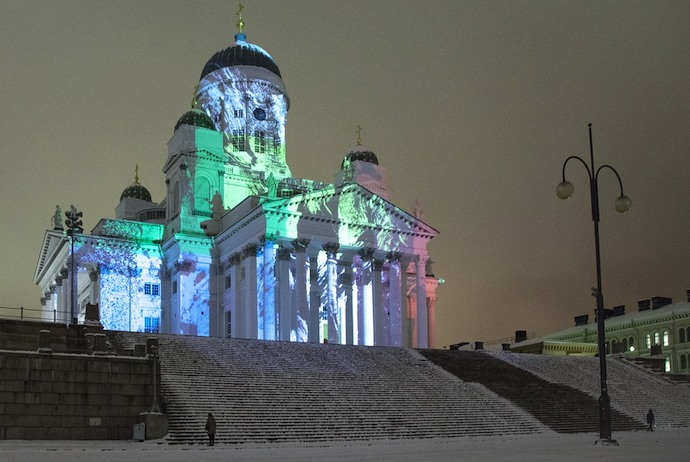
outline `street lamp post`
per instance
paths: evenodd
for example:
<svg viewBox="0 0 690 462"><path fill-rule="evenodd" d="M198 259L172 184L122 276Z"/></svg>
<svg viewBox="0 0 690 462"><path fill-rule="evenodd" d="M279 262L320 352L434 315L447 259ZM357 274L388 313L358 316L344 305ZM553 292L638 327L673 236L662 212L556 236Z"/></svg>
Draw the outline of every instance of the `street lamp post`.
<svg viewBox="0 0 690 462"><path fill-rule="evenodd" d="M75 207L71 204L70 210L65 213L66 216L65 223L67 227L67 234L70 238L71 249L70 256L70 307L71 323L77 324L77 316L76 307L77 295L75 292L75 268L74 247L75 235L83 232L81 217L83 216L82 211L77 211Z"/></svg>
<svg viewBox="0 0 690 462"><path fill-rule="evenodd" d="M607 387L606 353L605 342L605 316L602 286L600 249L599 226L599 218L598 175L602 170L607 169L614 173L620 186L620 195L615 202L615 210L623 214L631 208L631 200L624 195L622 181L617 171L611 165L603 165L595 169L592 139L592 123L587 125L589 130L590 160L589 166L580 156L571 156L566 159L562 168L562 181L557 187L557 194L560 199L567 199L572 196L574 189L573 184L566 180L565 174L566 166L570 160L576 159L583 164L588 173L590 190L592 218L594 225L596 272L597 283L596 290L596 306L598 346L600 369L600 380L601 394L599 400L599 424L601 440L611 441L611 426L610 403Z"/></svg>

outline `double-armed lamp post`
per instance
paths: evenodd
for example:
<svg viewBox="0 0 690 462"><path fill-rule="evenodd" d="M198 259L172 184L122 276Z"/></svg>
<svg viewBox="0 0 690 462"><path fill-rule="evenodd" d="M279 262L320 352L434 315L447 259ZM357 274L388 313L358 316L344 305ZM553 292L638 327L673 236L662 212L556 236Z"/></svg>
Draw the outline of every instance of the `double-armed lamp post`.
<svg viewBox="0 0 690 462"><path fill-rule="evenodd" d="M70 210L66 212L65 224L67 227L67 234L70 238L71 249L70 250L70 315L71 323L78 324L77 295L75 285L75 281L77 276L75 273L75 265L74 244L76 235L83 233L82 223L81 219L83 215L81 211L77 211L75 207L71 205Z"/></svg>
<svg viewBox="0 0 690 462"><path fill-rule="evenodd" d="M599 219L598 175L601 171L607 169L614 173L620 186L620 195L615 202L615 210L623 214L631 208L631 199L624 195L622 182L619 173L611 166L605 164L595 169L592 139L592 123L588 124L589 131L590 161L589 166L580 156L571 156L566 159L562 168L562 182L556 187L557 194L560 199L567 199L572 196L574 189L573 184L566 180L565 172L568 161L577 160L583 164L588 173L590 190L592 219L594 224L596 271L597 284L596 289L596 309L601 393L599 400L599 417L600 439L605 440L611 440L611 424L610 401L607 388L606 353L605 334L605 315L602 286L599 229Z"/></svg>

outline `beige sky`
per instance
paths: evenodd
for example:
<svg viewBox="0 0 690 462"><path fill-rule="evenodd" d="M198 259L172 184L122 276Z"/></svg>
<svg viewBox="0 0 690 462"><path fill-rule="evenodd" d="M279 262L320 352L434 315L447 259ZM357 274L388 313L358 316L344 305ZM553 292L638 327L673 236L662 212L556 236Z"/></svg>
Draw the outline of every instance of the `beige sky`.
<svg viewBox="0 0 690 462"><path fill-rule="evenodd" d="M605 171L600 178L603 290L606 306L623 304L635 311L637 300L660 295L683 301L690 284L689 212L690 182L690 3L654 1L254 1L244 1L247 39L268 51L279 65L291 99L287 128L287 160L294 176L330 182L356 138L355 128L361 124L363 142L374 150L390 177L393 202L410 212L416 200L423 206L425 220L442 233L430 246L436 275L447 280L437 293L438 344L504 338L521 328L539 335L572 326L573 316L593 311L595 276L593 235L586 173L580 164L569 164L567 172L577 191L566 203L555 198L563 161L572 154L588 158L587 122L592 122L597 163L616 167L633 202L632 212L620 216L612 208L618 192L616 178ZM163 198L166 144L180 115L189 108L193 88L208 57L233 42L236 4L226 1L0 1L0 146L3 162L0 177L0 306L38 307L40 295L32 280L40 244L57 203L65 209L73 202L83 213L87 231L102 217L113 217L120 193L133 181L135 163L140 165L139 178L158 202Z"/></svg>

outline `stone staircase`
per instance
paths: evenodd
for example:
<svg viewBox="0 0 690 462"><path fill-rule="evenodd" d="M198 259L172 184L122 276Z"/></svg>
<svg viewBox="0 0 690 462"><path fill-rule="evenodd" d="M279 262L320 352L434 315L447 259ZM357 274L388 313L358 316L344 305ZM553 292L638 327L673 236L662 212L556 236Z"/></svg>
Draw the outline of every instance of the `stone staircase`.
<svg viewBox="0 0 690 462"><path fill-rule="evenodd" d="M206 443L204 424L208 412L213 412L218 424L217 443L275 442L307 442L519 434L550 431L522 410L478 384L458 380L413 351L399 348L346 346L166 335L155 335L159 340L161 367L161 390L164 407L169 417L168 442L174 444ZM137 343L143 343L150 334L110 332L111 342L121 348L128 348Z"/></svg>
<svg viewBox="0 0 690 462"><path fill-rule="evenodd" d="M479 382L500 396L513 402L531 414L545 425L560 433L598 432L598 401L586 393L563 383L555 383L539 377L534 374L503 360L505 355L495 356L486 352L468 351L424 350L421 354L466 382ZM641 420L634 419L613 408L611 417L612 428L616 430L640 430L646 428ZM541 355L511 354L520 357L527 356L545 358Z"/></svg>
<svg viewBox="0 0 690 462"><path fill-rule="evenodd" d="M663 375L652 372L648 369L614 356L607 359L607 381L612 410L621 412L643 423L648 409L654 409L657 427L690 427L690 387L684 384L675 383ZM599 359L595 357L574 357L503 353L490 353L495 357L527 371L551 383L569 385L582 391L594 399L600 396L599 372ZM624 429L616 426L616 420L612 418L613 430Z"/></svg>

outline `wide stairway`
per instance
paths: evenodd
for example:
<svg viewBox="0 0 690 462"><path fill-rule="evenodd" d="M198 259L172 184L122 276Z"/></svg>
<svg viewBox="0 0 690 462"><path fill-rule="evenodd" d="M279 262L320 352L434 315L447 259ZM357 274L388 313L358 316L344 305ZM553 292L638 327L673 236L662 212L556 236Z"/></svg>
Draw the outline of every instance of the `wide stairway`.
<svg viewBox="0 0 690 462"><path fill-rule="evenodd" d="M654 410L657 427L690 427L690 386L686 383L678 383L661 374L653 372L621 357L612 356L607 359L608 390L612 409L635 417L642 423L650 407ZM531 373L551 383L563 385L567 384L580 390L592 397L598 397L600 393L599 372L599 359L595 357L575 357L501 353L491 353L493 356ZM613 430L620 429L616 425L616 420L612 419Z"/></svg>
<svg viewBox="0 0 690 462"><path fill-rule="evenodd" d="M161 366L161 390L164 407L169 417L168 443L202 443L206 441L204 427L207 413L212 412L218 423L216 439L219 443L275 442L304 442L520 434L550 431L530 415L478 384L460 381L413 351L399 348L349 346L166 335L158 335ZM150 334L108 332L112 342L122 349L144 341Z"/></svg>
<svg viewBox="0 0 690 462"><path fill-rule="evenodd" d="M598 400L585 392L571 386L566 382L541 378L531 372L529 367L521 367L510 364L511 360L536 360L549 367L551 357L539 355L517 354L490 354L485 352L467 351L423 350L423 355L461 379L470 382L479 382L498 395L515 403L552 429L562 433L595 432L599 431L598 410ZM646 428L642 420L632 418L612 408L611 419L613 430L640 430ZM568 369L573 375L583 374L576 364L570 361ZM562 366L554 370L554 376L560 375ZM645 413L637 415L644 419ZM567 361L574 358L563 358Z"/></svg>

